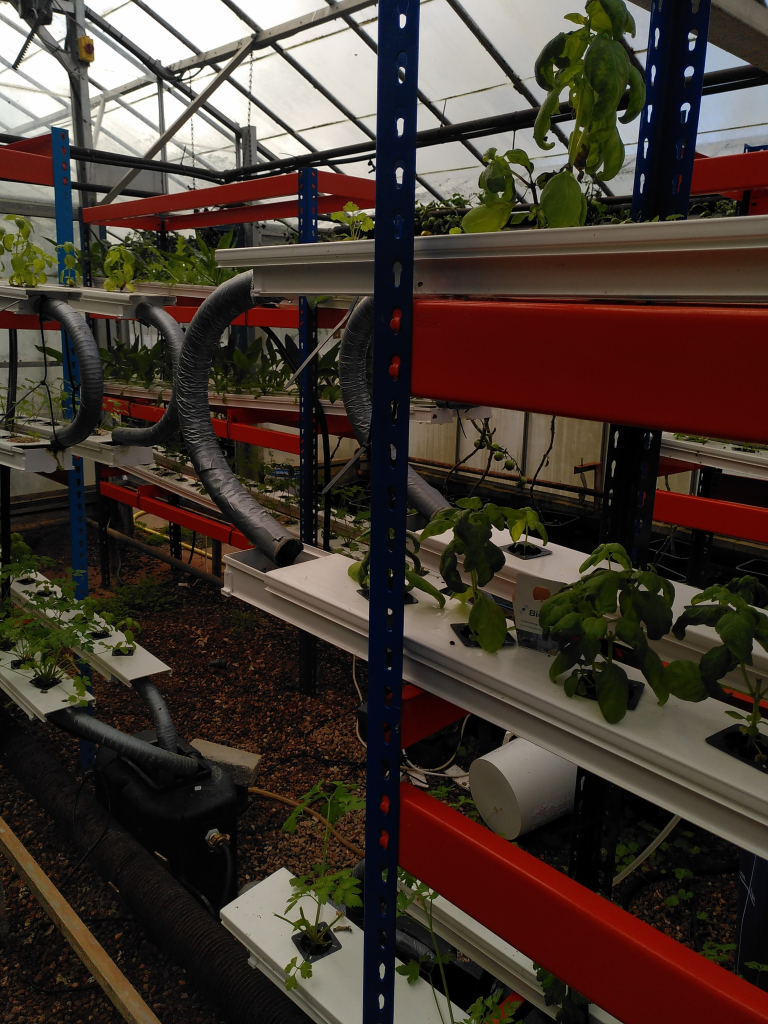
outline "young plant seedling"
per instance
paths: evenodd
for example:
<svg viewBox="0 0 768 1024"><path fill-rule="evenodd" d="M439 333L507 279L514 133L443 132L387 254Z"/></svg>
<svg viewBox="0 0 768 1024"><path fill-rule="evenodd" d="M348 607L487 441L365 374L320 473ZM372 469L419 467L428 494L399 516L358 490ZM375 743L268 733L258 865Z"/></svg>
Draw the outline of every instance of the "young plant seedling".
<svg viewBox="0 0 768 1024"><path fill-rule="evenodd" d="M112 651L112 656L132 656L136 649L135 634L141 630L140 624L132 618L126 617L118 622L114 629L122 632L125 638L110 646Z"/></svg>
<svg viewBox="0 0 768 1024"><path fill-rule="evenodd" d="M397 870L400 884L397 897L397 916L404 916L414 904L422 911L435 953L424 954L417 960L413 959L395 969L397 973L407 978L408 984L416 984L423 970L428 980L442 1024L509 1024L514 1018L515 1011L522 1003L516 1002L500 1004L502 999L501 993L477 1000L467 1011L469 1016L460 1021L455 1019L444 965L454 962L453 954L440 952L433 919L433 904L439 895L401 868ZM445 997L448 1016L446 1020L432 977L435 966L439 970L442 990Z"/></svg>
<svg viewBox="0 0 768 1024"><path fill-rule="evenodd" d="M343 240L355 240L361 238L363 233L371 231L374 227L374 222L366 212L360 210L355 202L349 202L344 206L342 211L338 211L331 214L331 219L342 224L347 229L348 234L339 237Z"/></svg>
<svg viewBox="0 0 768 1024"><path fill-rule="evenodd" d="M683 700L700 701L708 695L693 671L696 667L687 662L674 662L664 668L659 657L648 645L648 639L659 640L672 629L673 585L654 570L635 570L622 545L611 543L602 545L579 567L581 575L606 560L609 568L597 568L549 599L540 610L540 622L546 638L551 637L558 642L559 651L550 668L550 679L554 682L567 671L572 670L563 685L568 696L588 696L593 687L603 718L614 725L626 715L630 692L628 674L614 659L616 640L630 647L639 668L661 704L667 703L670 693Z"/></svg>
<svg viewBox="0 0 768 1024"><path fill-rule="evenodd" d="M10 254L11 272L9 276L9 285L21 287L35 287L47 281L46 269L52 267L56 262L54 258L32 242L30 237L34 230L30 221L21 216L10 214L5 217L6 222L13 222L17 229L16 233L0 227L0 252Z"/></svg>
<svg viewBox="0 0 768 1024"><path fill-rule="evenodd" d="M529 528L537 529L546 544L546 533L533 509L516 509L483 502L478 496L459 499L456 507L438 511L420 535L422 541L453 529L454 536L441 554L440 571L453 596L459 600L472 602L468 623L471 636L486 651L492 653L499 650L506 640L507 624L503 609L488 595L481 590L506 563L504 552L492 540L492 528L503 529L508 528L513 541L517 542L525 531L527 541ZM463 580L459 570L459 556L463 556L463 572L470 577L469 587Z"/></svg>
<svg viewBox="0 0 768 1024"><path fill-rule="evenodd" d="M312 978L312 965L306 957L321 955L332 948L332 927L344 914L338 909L330 922L321 921L322 910L330 901L350 907L362 907L360 884L349 868L333 872L328 862L328 847L332 828L345 814L365 809L365 800L357 793L354 785L333 782L328 789L324 782L313 786L302 798L283 826L283 831L292 835L308 809L315 808L325 819L321 860L308 874L291 879L292 893L288 900L285 913L289 914L301 900L308 899L316 905L315 915L309 919L300 906L298 918L274 915L290 924L300 941L296 942L302 956L293 958L284 969L286 977L285 984L289 991L298 987L298 978Z"/></svg>
<svg viewBox="0 0 768 1024"><path fill-rule="evenodd" d="M417 589L433 597L438 603L441 608L445 606L445 598L428 580L424 578L422 566L418 554L420 547L420 540L412 533L408 532L406 541L405 594L408 595L413 589ZM348 574L367 595L370 585L370 549L368 549L362 559L351 564L348 570ZM370 531L364 531L359 539L364 541L369 539Z"/></svg>
<svg viewBox="0 0 768 1024"><path fill-rule="evenodd" d="M744 682L744 689L729 683L727 688L752 700L752 709L747 715L731 709L724 713L740 722L739 731L742 737L743 753L759 766L768 763L768 737L758 729L762 721L761 700L768 696L768 682L758 678L753 683L745 668L752 663L754 641L768 652L768 616L755 606L768 606L768 589L754 577L746 576L731 581L726 585L709 587L695 597L673 626L673 634L682 641L689 626L701 625L713 627L722 641L721 645L713 647L702 656L698 664L685 661L677 662L679 672L685 671L705 693L717 696L723 677L737 667Z"/></svg>
<svg viewBox="0 0 768 1024"><path fill-rule="evenodd" d="M131 292L136 291L133 282L135 274L136 256L132 250L124 245L119 244L110 246L103 259L103 268L106 278L104 285L105 290L110 291L118 290L122 291L126 289Z"/></svg>
<svg viewBox="0 0 768 1024"><path fill-rule="evenodd" d="M579 184L586 174L596 181L608 181L617 175L623 166L625 153L617 122L628 124L640 114L646 101L643 74L630 62L623 36L635 36L635 22L623 0L587 0L585 16L577 13L565 15L578 28L560 33L546 44L535 63L536 82L548 94L539 110L534 129L534 140L543 151L555 147L547 138L553 116L559 111L562 94L567 90L567 101L575 116L575 125L569 139L567 163L557 173L546 172L534 177L534 166L524 149L512 149L501 155L491 148L482 156L485 167L479 178L480 205L463 216L462 227L465 232L494 231L526 221L535 227L564 227L584 225L587 214L587 199ZM530 200L529 208L513 214L519 185ZM624 115L618 119L618 109L626 96L627 106Z"/></svg>
<svg viewBox="0 0 768 1024"><path fill-rule="evenodd" d="M514 545L509 549L512 553L524 558L541 553L541 548L529 543L529 533L534 530L541 538L544 546L548 545L548 534L537 513L531 506L517 510L507 510L511 513L517 512L516 516L509 514L507 520ZM525 534L525 540L520 544L520 538Z"/></svg>

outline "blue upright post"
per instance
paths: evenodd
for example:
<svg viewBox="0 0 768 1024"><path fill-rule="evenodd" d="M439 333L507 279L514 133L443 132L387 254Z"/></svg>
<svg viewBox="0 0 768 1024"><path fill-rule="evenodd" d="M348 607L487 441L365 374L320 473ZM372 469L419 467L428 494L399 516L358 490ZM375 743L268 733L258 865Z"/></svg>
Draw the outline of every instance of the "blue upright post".
<svg viewBox="0 0 768 1024"><path fill-rule="evenodd" d="M88 575L84 472L82 458L73 457L73 467L68 474L72 571L75 596L80 600L88 595ZM67 129L51 128L51 135L57 244L74 243L69 135ZM61 333L64 377L65 411L68 416L73 416L78 395L79 379L79 368L75 350L63 329ZM95 747L92 742L80 739L81 767L91 768L95 760ZM64 251L58 248L58 279L64 283L69 272L64 265ZM78 667L83 677L90 677L89 667L81 662Z"/></svg>
<svg viewBox="0 0 768 1024"><path fill-rule="evenodd" d="M299 376L299 419L300 453L299 487L300 507L300 538L306 544L317 546L318 516L317 479L318 463L317 428L317 360L312 360ZM299 172L298 201L298 234L300 243L312 243L318 241L317 169L303 167ZM313 696L316 690L317 638L304 630L299 633L299 692ZM317 346L317 312L305 295L299 298L299 359L301 364Z"/></svg>
<svg viewBox="0 0 768 1024"><path fill-rule="evenodd" d="M374 298L375 304L371 470L371 536L368 687L367 772L363 1024L392 1024L394 1011L394 969L399 822L399 783L404 575L406 535L416 156L415 146L418 74L419 4L408 0L380 0L378 21L377 170Z"/></svg>

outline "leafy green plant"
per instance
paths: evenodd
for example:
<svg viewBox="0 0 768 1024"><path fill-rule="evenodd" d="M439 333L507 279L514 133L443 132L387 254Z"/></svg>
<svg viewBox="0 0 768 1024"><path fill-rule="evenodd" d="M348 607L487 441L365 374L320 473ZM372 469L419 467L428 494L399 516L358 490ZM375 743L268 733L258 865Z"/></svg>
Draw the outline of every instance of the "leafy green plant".
<svg viewBox="0 0 768 1024"><path fill-rule="evenodd" d="M673 662L665 667L656 653L648 646L648 639L659 640L672 628L673 585L653 569L635 571L624 548L617 543L600 545L580 567L581 575L606 560L609 568L597 568L557 593L542 606L539 620L546 638L551 637L558 642L559 652L549 670L550 679L554 682L567 671L573 670L563 684L568 697L587 695L593 687L602 715L610 724L620 721L626 713L629 696L629 679L623 667L614 660L614 645L617 640L630 648L642 673L661 704L667 703L670 693L683 700L700 701L708 695L691 662Z"/></svg>
<svg viewBox="0 0 768 1024"><path fill-rule="evenodd" d="M441 608L445 606L445 598L425 577L418 554L420 547L420 540L412 533L408 532L406 544L405 587L405 594L410 593L413 589L417 589L431 596L437 601ZM348 574L360 587L363 591L367 592L370 585L370 549L368 549L362 559L358 561L353 561L348 570ZM361 534L360 540L366 540L369 536L369 530Z"/></svg>
<svg viewBox="0 0 768 1024"><path fill-rule="evenodd" d="M701 955L715 963L725 967L732 962L732 954L737 948L737 943L717 943L713 941L708 941L704 943L701 951ZM749 967L753 965L751 963L744 965Z"/></svg>
<svg viewBox="0 0 768 1024"><path fill-rule="evenodd" d="M374 227L374 223L370 216L353 202L348 202L342 210L331 214L331 219L341 224L346 228L348 233L340 236L341 240L355 240L361 238L363 234L372 231Z"/></svg>
<svg viewBox="0 0 768 1024"><path fill-rule="evenodd" d="M11 267L9 278L9 285L21 287L34 287L47 281L46 269L55 265L56 261L53 257L31 241L31 235L35 231L29 220L21 216L10 214L5 217L5 221L15 223L16 233L0 227L0 252L9 254Z"/></svg>
<svg viewBox="0 0 768 1024"><path fill-rule="evenodd" d="M583 1024L586 1009L588 1005L588 1000L538 964L534 963L537 979L544 993L546 1006L558 1006L558 1011L555 1019L558 1024Z"/></svg>
<svg viewBox="0 0 768 1024"><path fill-rule="evenodd" d="M546 172L534 178L534 166L524 149L512 149L501 155L491 148L483 155L484 169L479 178L480 205L463 216L462 227L467 232L502 230L509 222L518 197L515 183L520 183L532 199L529 208L512 216L512 225L527 221L536 227L563 227L583 225L587 217L587 199L580 186L585 174L597 181L610 181L622 168L625 155L617 121L627 125L640 114L646 101L643 75L630 60L624 42L624 35L635 35L635 23L623 0L588 0L585 14L567 14L566 19L579 27L568 32L562 32L547 43L535 62L536 83L547 92L534 125L534 142L545 151L555 147L547 138L553 117L559 110L562 93L567 90L567 101L575 115L575 125L569 139L566 165L555 173ZM626 99L626 113L618 119L618 109Z"/></svg>
<svg viewBox="0 0 768 1024"><path fill-rule="evenodd" d="M433 919L433 904L439 895L403 869L398 867L398 882L397 911L399 916L405 915L414 904L421 910L429 932L434 952L421 955L418 961L414 959L396 968L396 972L406 978L409 984L415 984L424 972L429 981L437 1010L443 1024L510 1024L520 1002L506 1002L503 1006L501 993L478 999L468 1010L469 1016L460 1022L455 1021L445 970L445 966L454 960L453 954L440 952ZM448 1017L446 1021L431 974L436 966L440 975L442 991L445 997Z"/></svg>
<svg viewBox="0 0 768 1024"><path fill-rule="evenodd" d="M695 596L675 623L671 632L679 639L683 639L689 626L704 625L715 629L722 642L702 655L699 663L681 662L691 679L691 685L698 685L705 694L717 695L721 681L729 672L738 669L744 682L744 690L728 682L728 689L752 700L752 710L746 715L734 710L728 710L724 713L740 722L739 730L744 738L744 746L758 765L768 762L768 738L758 729L762 721L761 700L768 695L768 682L758 678L753 682L745 669L751 664L754 641L768 652L768 616L756 606L768 606L768 589L753 576L732 579L728 584L711 586Z"/></svg>
<svg viewBox="0 0 768 1024"><path fill-rule="evenodd" d="M82 261L83 253L71 241L59 244L54 243L57 251L63 258L63 267L59 273L59 282L65 286L74 287L82 283Z"/></svg>
<svg viewBox="0 0 768 1024"><path fill-rule="evenodd" d="M478 496L459 499L456 507L442 510L436 513L421 533L422 544L428 538L453 530L454 537L446 546L441 556L440 573L455 599L472 602L468 623L471 636L485 650L492 653L500 649L505 642L507 630L506 618L500 606L482 590L505 564L505 554L492 540L492 528L509 529L510 535L516 543L529 528L537 529L546 543L546 533L533 509L516 509L483 502ZM463 557L462 569L470 579L469 587L463 580L459 568L459 557Z"/></svg>
<svg viewBox="0 0 768 1024"><path fill-rule="evenodd" d="M121 290L136 291L133 282L135 273L136 257L132 250L121 244L116 244L109 247L104 257L103 268L106 278L104 285L105 290L110 291Z"/></svg>
<svg viewBox="0 0 768 1024"><path fill-rule="evenodd" d="M302 900L308 899L316 905L313 918L306 917L303 907L299 907L299 916L292 919L283 915L274 915L290 924L294 930L304 937L312 950L320 951L329 945L333 926L344 914L338 909L330 922L321 921L322 910L330 901L350 907L362 907L359 882L348 868L333 872L328 862L328 846L332 828L344 815L365 809L365 800L356 792L357 786L334 782L328 788L325 783L317 783L305 794L283 826L283 831L294 835L298 824L309 809L316 807L325 819L321 861L307 874L291 879L292 892L287 902L285 914L290 914ZM291 990L298 987L298 978L309 979L312 975L312 964L296 956L284 968L286 989Z"/></svg>

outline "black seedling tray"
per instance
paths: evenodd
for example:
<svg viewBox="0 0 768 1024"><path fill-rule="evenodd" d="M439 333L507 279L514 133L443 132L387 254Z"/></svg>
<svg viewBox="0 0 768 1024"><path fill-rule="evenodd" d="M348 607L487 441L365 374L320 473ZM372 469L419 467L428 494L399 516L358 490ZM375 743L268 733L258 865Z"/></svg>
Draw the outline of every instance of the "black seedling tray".
<svg viewBox="0 0 768 1024"><path fill-rule="evenodd" d="M458 637L464 646L474 648L481 648L480 644L472 638L468 624L464 623L452 623L451 628ZM516 641L509 631L507 632L503 647L512 647L516 646Z"/></svg>
<svg viewBox="0 0 768 1024"><path fill-rule="evenodd" d="M634 711L637 707L644 691L645 687L645 683L639 680L635 680L629 679L629 694L627 708L628 711ZM590 675L583 676L583 681L587 683L588 691L586 694L578 693L577 696L581 696L593 701L597 701L597 696L595 687Z"/></svg>
<svg viewBox="0 0 768 1024"><path fill-rule="evenodd" d="M742 734L738 725L732 725L706 738L708 744L749 766L763 773L768 775L768 763L754 762L754 746L750 743L748 747L746 743L748 738ZM764 753L768 754L768 738L764 737Z"/></svg>
<svg viewBox="0 0 768 1024"><path fill-rule="evenodd" d="M552 551L548 548L537 545L530 544L526 545L522 542L518 542L508 546L507 550L516 557L522 560L530 560L545 556L551 555Z"/></svg>
<svg viewBox="0 0 768 1024"><path fill-rule="evenodd" d="M329 942L320 947L313 945L304 933L292 935L292 940L304 960L310 964L315 963L341 949L341 944L337 936L330 929L325 933L329 938Z"/></svg>

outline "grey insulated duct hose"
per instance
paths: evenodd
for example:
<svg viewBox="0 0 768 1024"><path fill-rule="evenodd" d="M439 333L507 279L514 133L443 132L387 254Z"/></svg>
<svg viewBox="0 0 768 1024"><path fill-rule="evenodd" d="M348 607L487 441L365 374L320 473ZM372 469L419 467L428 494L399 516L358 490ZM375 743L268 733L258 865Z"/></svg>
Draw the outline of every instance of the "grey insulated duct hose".
<svg viewBox="0 0 768 1024"><path fill-rule="evenodd" d="M224 331L232 322L255 304L251 296L252 275L250 271L234 277L217 288L198 309L187 331L177 376L177 398L182 435L195 468L204 486L227 520L231 522L278 566L291 565L302 549L302 543L271 516L238 481L227 464L211 425L208 397L208 383L212 357Z"/></svg>
<svg viewBox="0 0 768 1024"><path fill-rule="evenodd" d="M57 321L68 335L77 356L80 378L79 402L75 418L64 427L57 429L50 447L61 449L69 448L85 440L100 424L103 399L103 369L97 344L85 320L64 301L43 295L35 303L36 312L43 317Z"/></svg>
<svg viewBox="0 0 768 1024"><path fill-rule="evenodd" d="M368 296L357 306L348 323L341 341L339 357L339 379L343 404L359 444L367 445L369 441L372 412L372 404L368 389L366 370L368 352L373 341L374 327L374 300ZM436 512L451 506L438 490L427 483L410 465L408 475L408 501L429 520Z"/></svg>
<svg viewBox="0 0 768 1024"><path fill-rule="evenodd" d="M155 328L168 346L173 367L173 389L171 399L162 418L148 427L118 427L113 430L112 437L114 442L121 445L152 446L167 442L179 428L179 422L177 404L177 370L185 336L181 327L165 310L145 302L139 304L136 309L138 319L146 325Z"/></svg>
<svg viewBox="0 0 768 1024"><path fill-rule="evenodd" d="M89 740L99 745L103 745L134 762L145 769L168 772L176 776L191 776L199 772L200 766L197 760L168 750L162 749L114 728L94 718L83 708L65 708L48 715L49 720L62 729L72 735Z"/></svg>
<svg viewBox="0 0 768 1024"><path fill-rule="evenodd" d="M133 680L133 686L146 706L155 727L158 748L177 754L177 734L169 711L162 697L153 682L148 677Z"/></svg>

